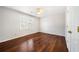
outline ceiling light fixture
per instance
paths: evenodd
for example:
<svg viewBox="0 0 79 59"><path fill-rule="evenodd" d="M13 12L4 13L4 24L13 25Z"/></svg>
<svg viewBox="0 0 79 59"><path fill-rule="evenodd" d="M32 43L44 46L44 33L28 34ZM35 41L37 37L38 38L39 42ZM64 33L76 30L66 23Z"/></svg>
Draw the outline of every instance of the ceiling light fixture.
<svg viewBox="0 0 79 59"><path fill-rule="evenodd" d="M39 15L43 13L43 8L37 8L36 11L37 14Z"/></svg>

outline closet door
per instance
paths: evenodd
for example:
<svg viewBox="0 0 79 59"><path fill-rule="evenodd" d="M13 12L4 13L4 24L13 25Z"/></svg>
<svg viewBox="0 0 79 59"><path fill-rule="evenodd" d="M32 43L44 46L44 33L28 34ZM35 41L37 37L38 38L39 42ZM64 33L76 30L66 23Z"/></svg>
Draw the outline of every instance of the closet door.
<svg viewBox="0 0 79 59"><path fill-rule="evenodd" d="M34 33L39 32L39 22L38 18L29 16L27 15L25 15L21 17L20 22L20 30L21 34L26 35L26 34L30 34Z"/></svg>
<svg viewBox="0 0 79 59"><path fill-rule="evenodd" d="M39 32L40 28L39 24L40 26L39 21L39 19L32 17L34 18L30 18L29 21L28 25L29 23L29 29L31 33L34 33Z"/></svg>

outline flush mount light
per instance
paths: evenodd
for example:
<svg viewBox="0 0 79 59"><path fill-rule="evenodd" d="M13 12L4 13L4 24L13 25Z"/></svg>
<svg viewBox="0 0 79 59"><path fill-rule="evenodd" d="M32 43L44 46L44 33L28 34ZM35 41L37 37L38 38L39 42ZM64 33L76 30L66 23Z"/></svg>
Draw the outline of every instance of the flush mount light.
<svg viewBox="0 0 79 59"><path fill-rule="evenodd" d="M42 9L44 8L38 8L37 7L36 12L38 15L42 14L44 10Z"/></svg>

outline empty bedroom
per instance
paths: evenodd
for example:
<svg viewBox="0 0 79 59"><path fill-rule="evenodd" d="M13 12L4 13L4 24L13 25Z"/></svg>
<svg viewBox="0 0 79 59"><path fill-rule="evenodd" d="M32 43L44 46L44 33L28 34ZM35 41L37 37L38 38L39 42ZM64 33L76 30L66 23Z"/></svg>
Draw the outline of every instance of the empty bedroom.
<svg viewBox="0 0 79 59"><path fill-rule="evenodd" d="M66 12L65 14L66 8L65 6L0 6L0 52L68 52L67 43L65 37L65 18Z"/></svg>

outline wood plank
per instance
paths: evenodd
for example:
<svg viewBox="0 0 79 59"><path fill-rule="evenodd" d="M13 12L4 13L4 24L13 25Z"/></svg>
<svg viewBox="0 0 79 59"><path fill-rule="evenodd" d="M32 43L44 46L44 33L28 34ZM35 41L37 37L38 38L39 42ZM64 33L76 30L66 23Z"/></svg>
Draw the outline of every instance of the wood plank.
<svg viewBox="0 0 79 59"><path fill-rule="evenodd" d="M3 52L68 52L68 50L66 44L65 38L66 37L57 35L53 35L46 33L39 32L34 34L33 34L21 37L14 39L4 42L0 43L0 51Z"/></svg>

